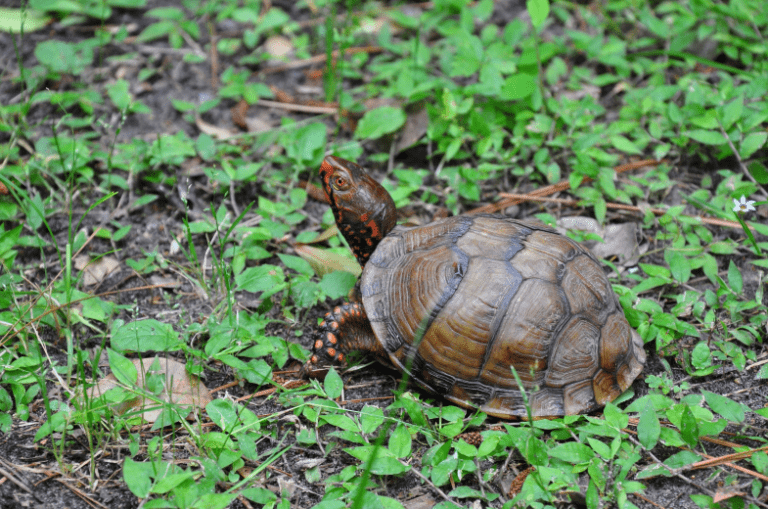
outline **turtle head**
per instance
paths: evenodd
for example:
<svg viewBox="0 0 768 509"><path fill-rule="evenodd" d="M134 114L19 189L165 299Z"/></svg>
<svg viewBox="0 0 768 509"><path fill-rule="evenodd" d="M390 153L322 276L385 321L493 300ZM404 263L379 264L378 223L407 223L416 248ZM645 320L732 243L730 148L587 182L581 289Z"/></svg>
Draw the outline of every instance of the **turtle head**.
<svg viewBox="0 0 768 509"><path fill-rule="evenodd" d="M393 229L396 223L396 210L394 202L388 192L356 163L332 156L328 156L324 160L319 171L324 191L333 211L337 226L348 242L360 264L364 266L381 239Z"/></svg>

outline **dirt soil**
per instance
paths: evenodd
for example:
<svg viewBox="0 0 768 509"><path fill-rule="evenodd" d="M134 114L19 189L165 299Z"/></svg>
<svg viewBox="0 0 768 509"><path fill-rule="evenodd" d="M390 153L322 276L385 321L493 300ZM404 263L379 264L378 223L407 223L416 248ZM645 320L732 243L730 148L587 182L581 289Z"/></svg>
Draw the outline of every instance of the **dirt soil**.
<svg viewBox="0 0 768 509"><path fill-rule="evenodd" d="M54 451L49 440L34 443L33 437L46 417L42 402L34 403L29 421L15 421L11 432L0 436L0 508L54 507L74 509L100 507L115 509L138 507L138 502L123 482L121 467L128 447L110 443L97 450L95 475L99 482L91 483L89 476L90 447L85 437L76 431L66 451ZM183 61L184 50L175 51L163 40L141 45L128 63L108 61L105 57L136 50L125 44L109 44L103 50L100 66L90 68L76 79L101 92L118 74L131 82L133 94L153 111L148 115L130 115L117 136L121 141L139 138L150 141L161 135L184 131L194 138L200 131L171 106L171 98L199 104L201 98L217 96L212 84L210 63L191 64ZM182 232L185 209L178 196L178 190L142 182L137 193L150 192L161 195L158 201L120 217L122 224L132 224L131 238L115 246L106 240L94 239L88 248L95 253L113 252L120 260L143 258L143 253L158 249L167 254L171 239L169 232ZM115 295L116 302L129 307L120 318L151 317L167 322L208 316L212 304L198 299L192 286L184 280L172 288L129 291L155 282L141 278L121 262L121 268L102 282L96 292L124 291ZM64 26L56 22L43 31L26 34L20 46L18 38L0 32L0 102L7 104L21 92L11 80L19 74L18 58L26 69L38 64L33 50L38 42L53 39L75 42L92 36L99 24ZM279 480L295 489L291 507L308 508L319 502L324 492L323 481L314 485L305 479L301 459L323 459L323 476L333 475L355 461L338 447L325 456L319 448L294 447L273 465L269 486L275 488ZM641 508L695 508L688 495L719 488L727 475L738 474L738 485L748 493L750 478L733 470L710 469L682 475L687 479L658 477L644 481L648 488L641 498L631 496L631 502ZM667 358L676 382L690 381L696 390L708 389L757 409L765 405L768 388L753 377L725 368L706 378L691 380L673 358ZM385 407L398 382L398 373L375 363L369 367L344 375L346 400L364 400ZM382 493L401 501L407 507L430 507L442 499L411 472L402 476L378 479ZM61 269L54 245L42 249L26 249L16 259L30 280L47 281ZM266 333L310 346L312 342L312 323L336 302L317 306L304 322L303 334L297 340L296 331L279 324L271 325ZM31 108L26 122L36 126L37 136L50 136L57 114L52 105L42 101ZM711 170L697 161L678 161L672 177L684 187L700 181ZM293 95L305 79L303 70L266 74L265 82ZM116 9L108 26L130 26L130 36L136 36L151 20L134 12ZM107 203L92 211L74 210L75 222L85 214L84 226L90 231L110 220L115 206ZM83 326L76 326L73 330L78 348L92 353L104 339ZM205 371L204 382L210 389L222 386L235 379L225 366L211 366ZM638 396L648 392L644 377L665 372L660 358L650 350L647 366L634 388ZM219 127L234 128L229 108L235 105L225 103L205 114L205 121ZM208 204L213 190L204 174L189 178L196 198L192 203ZM49 356L60 364L66 364L65 342L51 330L45 332ZM259 416L282 409L271 396L249 399L247 406ZM69 220L64 210L49 220L59 246L65 245ZM120 118L105 116L97 134L106 147L114 137ZM287 431L297 431L299 426L289 413L275 429L273 441L260 447L273 448ZM745 276L745 294L753 293L758 280L753 268L736 255L733 259ZM495 20L502 24L521 11L523 3L498 3ZM727 430L737 435L768 435L763 422L747 419L744 428ZM299 21L306 21L306 12L295 7L295 2L271 1ZM225 389L234 398L250 395L259 388L246 383ZM177 447L166 450L165 457L183 461L189 454L177 437ZM248 203L262 191L255 183L239 192L240 203ZM276 120L287 114L304 121L311 115L266 109L266 118ZM158 70L150 82L138 83L138 71L149 68ZM327 206L311 202L307 208L318 222ZM690 283L699 292L710 286L707 278L698 278ZM712 444L709 454L715 456L732 452L729 448ZM520 218L538 208L522 206L515 210ZM408 163L416 167L422 154L410 152ZM739 238L739 232L722 229L714 234ZM150 1L148 8L179 4L175 2ZM51 89L67 89L69 82L47 83ZM201 29L201 48L208 44L206 29ZM505 190L488 186L484 197ZM512 469L525 470L526 464L513 460ZM414 444L416 459L427 447ZM52 399L56 397L56 384L49 382ZM0 133L0 144L9 142L8 134ZM742 439L741 443L760 447L759 442ZM365 404L359 401L349 407L358 410ZM666 197L673 204L676 194L673 190ZM757 356L764 355L763 346L757 345ZM239 499L231 507L246 508ZM296 433L288 433L287 446ZM219 68L226 68L230 62L222 61ZM652 262L665 263L660 255ZM179 255L173 261L186 263ZM167 272L156 277L174 277ZM657 449L660 459L667 457Z"/></svg>

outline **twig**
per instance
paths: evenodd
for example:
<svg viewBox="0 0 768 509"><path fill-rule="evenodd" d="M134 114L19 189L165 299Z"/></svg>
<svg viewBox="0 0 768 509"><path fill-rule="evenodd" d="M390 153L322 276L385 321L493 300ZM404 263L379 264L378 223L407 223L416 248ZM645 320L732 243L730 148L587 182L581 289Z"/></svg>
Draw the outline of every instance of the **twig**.
<svg viewBox="0 0 768 509"><path fill-rule="evenodd" d="M307 181L303 180L300 180L298 186L300 188L305 189L309 197L310 197L317 201L328 204L327 198L323 189L313 185Z"/></svg>
<svg viewBox="0 0 768 509"><path fill-rule="evenodd" d="M310 66L316 64L320 64L326 62L327 58L327 54L321 54L307 59L299 60L287 63L279 66L262 69L258 74L271 74ZM382 52L384 48L377 46L367 46L365 47L360 47L348 48L344 50L344 55L360 53L369 53L373 54ZM332 53L332 58L336 59L339 57L340 51L335 49Z"/></svg>
<svg viewBox="0 0 768 509"><path fill-rule="evenodd" d="M755 452L768 451L768 445L760 448L726 455L718 457L714 457L706 455L708 459L694 463L684 468L689 469L696 469L707 468L724 464L728 464L735 467L735 465L730 464L730 462L751 457ZM768 477L755 472L749 475L757 474L755 476L764 481L768 481Z"/></svg>
<svg viewBox="0 0 768 509"><path fill-rule="evenodd" d="M511 198L505 198L496 203L487 205L468 211L467 214L486 213L494 213L521 202ZM544 187L531 192L527 195L534 196L548 196L567 189L571 187L570 181L564 180L555 184ZM614 170L617 174L647 166L656 166L668 161L662 160L643 160L614 167ZM585 177L582 183L586 183L592 181L590 177Z"/></svg>
<svg viewBox="0 0 768 509"><path fill-rule="evenodd" d="M210 33L210 57L211 79L211 85L213 90L217 90L219 85L218 78L219 68L218 49L218 36L216 30L216 24L209 21L208 26Z"/></svg>
<svg viewBox="0 0 768 509"><path fill-rule="evenodd" d="M665 464L649 450L640 444L638 440L631 434L627 434L627 438L637 446L642 448L650 457L657 464L668 470L670 474L681 479L685 483L695 487L707 495L714 498L715 493L703 486L702 486L681 474L681 473Z"/></svg>
<svg viewBox="0 0 768 509"><path fill-rule="evenodd" d="M213 393L239 385L240 381L239 380L235 380L235 381L222 385L213 389L209 390L210 393Z"/></svg>
<svg viewBox="0 0 768 509"><path fill-rule="evenodd" d="M709 496L714 498L715 493L682 475L682 471L693 470L694 465L702 464L708 462L712 463L695 468L705 468L718 465L721 458L714 458L683 467L679 469L673 469L658 459L651 451L640 444L634 436L635 432L625 428L623 431L627 432L628 439L645 450L654 462L666 469L673 475L679 478L685 482L697 488ZM762 475L731 463L723 463L726 465L758 478L764 478ZM768 504L763 503L751 496L744 496L744 498L761 507L768 509ZM741 454L752 453L749 450L745 453L736 453ZM767 446L757 450L763 450L768 448ZM701 437L701 439L705 439L709 437ZM729 458L736 455L729 455Z"/></svg>
<svg viewBox="0 0 768 509"><path fill-rule="evenodd" d="M24 324L24 326L17 330L16 325L21 322L21 317L9 327L9 331L2 337L0 337L0 346L4 345L6 340L13 335L17 334L34 323L38 322L46 316L50 314L55 313L64 308L94 298L99 298L115 294L129 292L155 289L160 288L173 287L173 284L162 284L142 286L133 288L110 291L99 294L91 295L73 300L64 304L56 306L35 317L30 321ZM41 297L40 295L32 304L33 307ZM47 292L50 288L50 284L46 290ZM55 282L55 278L51 283Z"/></svg>
<svg viewBox="0 0 768 509"><path fill-rule="evenodd" d="M279 108L291 111L295 111L308 113L327 114L332 114L336 113L340 110L337 108L318 106L312 106L297 104L265 100L260 99L255 105L260 106Z"/></svg>
<svg viewBox="0 0 768 509"><path fill-rule="evenodd" d="M630 494L650 504L661 509L666 509L665 507L653 501L638 493L632 493Z"/></svg>
<svg viewBox="0 0 768 509"><path fill-rule="evenodd" d="M382 14L388 14L388 11L398 9L402 10L411 9L419 9L428 10L433 8L435 2L416 2L414 3L398 5L394 7L382 8ZM297 23L300 28L312 27L325 22L326 18L327 17L324 16L302 21ZM348 18L350 14L346 13L337 15L335 19L340 22L341 22ZM478 2L471 2L466 5L467 9L475 6ZM355 16L365 13L362 11L356 11L351 14ZM312 12L317 12L316 7Z"/></svg>
<svg viewBox="0 0 768 509"><path fill-rule="evenodd" d="M423 475L420 471L414 468L410 465L399 459L396 459L404 466L409 467L410 471L418 477L424 482L432 487L443 499L452 504L455 502L449 497L429 479Z"/></svg>
<svg viewBox="0 0 768 509"><path fill-rule="evenodd" d="M258 397L270 395L274 393L277 389L277 387L273 387L251 394L241 397L236 399L237 402L246 401ZM292 389L300 387L304 385L309 385L309 382L302 380L293 380L287 382L279 387L287 389Z"/></svg>
<svg viewBox="0 0 768 509"><path fill-rule="evenodd" d="M747 370L755 368L767 363L768 363L768 359L765 359L765 360L751 364L751 365L746 367L745 370Z"/></svg>
<svg viewBox="0 0 768 509"><path fill-rule="evenodd" d="M89 505L92 507L97 507L103 509L110 509L97 501L90 497L81 490L75 487L70 485L67 481L61 478L57 478L56 480L65 486Z"/></svg>
<svg viewBox="0 0 768 509"><path fill-rule="evenodd" d="M577 200L551 198L529 194L500 193L499 196L516 200L516 203L527 201L544 202L549 202L561 204L574 207L580 206L581 202ZM701 220L704 224L742 229L741 224L737 222L704 216L683 216ZM637 212L642 214L647 210L640 207L630 205L613 203L606 203L606 207L610 209ZM651 208L649 210L656 215L663 215L667 213L665 209ZM752 230L754 228L748 225Z"/></svg>
<svg viewBox="0 0 768 509"><path fill-rule="evenodd" d="M358 399L346 400L339 401L338 404L343 406L344 405L367 402L372 401L377 401L393 399L395 396L381 396L379 397L375 397Z"/></svg>
<svg viewBox="0 0 768 509"><path fill-rule="evenodd" d="M37 496L28 486L18 479L12 474L8 471L0 467L0 474L23 490L31 494L40 502L41 502Z"/></svg>

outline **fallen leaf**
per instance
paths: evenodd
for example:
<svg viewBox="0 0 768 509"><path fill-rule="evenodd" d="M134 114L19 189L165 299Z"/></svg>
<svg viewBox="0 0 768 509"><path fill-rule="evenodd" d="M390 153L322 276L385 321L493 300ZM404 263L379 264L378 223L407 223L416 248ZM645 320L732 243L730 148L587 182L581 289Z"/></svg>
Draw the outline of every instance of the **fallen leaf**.
<svg viewBox="0 0 768 509"><path fill-rule="evenodd" d="M725 487L717 490L713 498L713 503L718 503L724 500L726 500L735 496L745 496L744 492L735 487Z"/></svg>
<svg viewBox="0 0 768 509"><path fill-rule="evenodd" d="M294 495L297 489L297 484L293 480L285 478L281 475L278 479L278 484L280 491L281 496L290 500Z"/></svg>
<svg viewBox="0 0 768 509"><path fill-rule="evenodd" d="M396 152L400 152L414 145L426 134L429 123L429 116L426 108L423 108L413 113L408 114L403 128L396 146Z"/></svg>
<svg viewBox="0 0 768 509"><path fill-rule="evenodd" d="M246 128L249 133L259 133L268 131L274 128L271 123L260 117L245 117Z"/></svg>
<svg viewBox="0 0 768 509"><path fill-rule="evenodd" d="M200 131L213 137L221 140L225 140L233 136L234 133L231 132L227 129L216 126L206 122L196 115L195 121Z"/></svg>
<svg viewBox="0 0 768 509"><path fill-rule="evenodd" d="M334 224L322 232L311 241L302 243L303 244L313 244L326 241L331 238L335 237L339 233L336 225Z"/></svg>
<svg viewBox="0 0 768 509"><path fill-rule="evenodd" d="M247 127L246 120L246 116L249 106L247 102L243 99L238 102L239 103L230 109L233 124L234 123L241 128L246 129Z"/></svg>
<svg viewBox="0 0 768 509"><path fill-rule="evenodd" d="M426 494L404 501L403 506L407 509L430 509L436 505L435 499Z"/></svg>
<svg viewBox="0 0 768 509"><path fill-rule="evenodd" d="M619 224L609 224L603 229L595 219L582 216L560 218L557 223L559 232L564 234L566 230L579 230L597 234L602 238L604 242L592 241L581 242L583 245L591 250L593 254L599 258L608 259L617 255L624 265L635 265L643 251L640 246L638 241L641 237L641 230L638 224L631 222Z"/></svg>
<svg viewBox="0 0 768 509"><path fill-rule="evenodd" d="M588 96L597 101L599 100L601 91L599 87L586 84L574 90L568 89L563 90L560 95L574 102L579 101Z"/></svg>
<svg viewBox="0 0 768 509"><path fill-rule="evenodd" d="M297 460L295 464L299 468L303 470L307 470L308 469L317 467L326 462L326 458L309 458L305 459Z"/></svg>
<svg viewBox="0 0 768 509"><path fill-rule="evenodd" d="M336 271L345 271L353 274L358 277L361 274L362 270L359 264L354 259L326 250L302 244L295 246L296 253L308 262L319 276L321 276Z"/></svg>
<svg viewBox="0 0 768 509"><path fill-rule="evenodd" d="M88 255L80 255L74 259L74 267L83 272L83 284L86 286L92 286L100 283L119 267L119 262L115 257L109 256L103 256L92 262Z"/></svg>
<svg viewBox="0 0 768 509"><path fill-rule="evenodd" d="M272 59L277 60L281 63L289 60L294 51L293 45L290 39L280 35L276 35L267 38L263 47L265 51Z"/></svg>
<svg viewBox="0 0 768 509"><path fill-rule="evenodd" d="M141 391L146 390L146 374L153 374L165 375L164 389L157 397L163 401L176 405L197 408L204 408L212 399L208 390L196 376L188 374L185 365L175 360L158 357L153 357L142 359L132 359L138 373L137 388ZM158 408L159 404L152 399L138 395L134 399L120 403L113 410L120 415L132 409L143 411L143 417L147 422L154 423L160 415L162 408ZM104 394L109 390L120 385L113 373L102 379L90 389L90 397L95 398Z"/></svg>

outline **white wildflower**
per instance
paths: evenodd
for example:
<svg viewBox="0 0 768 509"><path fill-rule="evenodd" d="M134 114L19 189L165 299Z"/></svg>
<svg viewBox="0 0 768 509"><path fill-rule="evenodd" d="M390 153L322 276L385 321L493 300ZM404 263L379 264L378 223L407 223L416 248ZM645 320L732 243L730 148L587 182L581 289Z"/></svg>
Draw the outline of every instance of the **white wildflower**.
<svg viewBox="0 0 768 509"><path fill-rule="evenodd" d="M746 200L745 196L743 194L740 199L741 200L733 199L734 205L733 212L741 212L743 213L755 210L754 203L755 205L755 201L751 201Z"/></svg>

